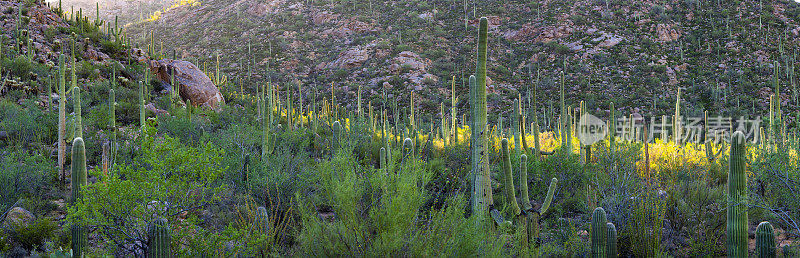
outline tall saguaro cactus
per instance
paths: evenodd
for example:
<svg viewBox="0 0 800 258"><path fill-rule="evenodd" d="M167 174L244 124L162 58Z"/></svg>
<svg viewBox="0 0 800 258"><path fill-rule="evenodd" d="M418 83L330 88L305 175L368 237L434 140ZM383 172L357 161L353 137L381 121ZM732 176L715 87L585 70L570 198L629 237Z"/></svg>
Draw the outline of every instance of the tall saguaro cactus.
<svg viewBox="0 0 800 258"><path fill-rule="evenodd" d="M70 204L74 204L81 199L81 186L85 185L87 181L87 173L85 147L83 139L79 137L74 139L72 149L72 167ZM72 244L71 246L74 254L75 254L79 257L85 252L88 244L88 232L85 226L79 223L71 226Z"/></svg>
<svg viewBox="0 0 800 258"><path fill-rule="evenodd" d="M615 137L616 131L616 123L617 123L615 111L615 106L613 102L611 102L610 107L610 112L609 123L608 128L609 128L608 132L609 142L609 152L612 156L613 158L613 154L615 150L616 141Z"/></svg>
<svg viewBox="0 0 800 258"><path fill-rule="evenodd" d="M537 106L538 102L537 97L537 89L539 82L539 73L537 70L537 81L533 85L531 104L532 116L531 114L532 124L532 128L531 128L533 135L534 144L533 157L536 163L540 161L541 155L541 148L539 140L539 131L540 133Z"/></svg>
<svg viewBox="0 0 800 258"><path fill-rule="evenodd" d="M572 152L570 129L571 122L570 124L569 113L568 108L565 103L565 92L564 88L565 84L565 76L563 71L561 72L560 89L560 107L561 111L560 116L561 144L562 142L561 148L562 154L566 155Z"/></svg>
<svg viewBox="0 0 800 258"><path fill-rule="evenodd" d="M591 230L592 228L591 237L591 257L596 258L605 258L607 254L607 224L606 213L602 207L598 207L592 212Z"/></svg>
<svg viewBox="0 0 800 258"><path fill-rule="evenodd" d="M66 72L66 68L64 60L64 54L59 55L59 81L58 85L59 103L58 138L58 166L61 177L62 187L65 186L65 182L66 182L64 166L66 161L66 139L65 141L66 133L66 97L65 88L66 82L65 78Z"/></svg>
<svg viewBox="0 0 800 258"><path fill-rule="evenodd" d="M745 139L744 135L740 130L733 134L731 139L728 180L727 195L727 228L726 226L727 254L729 258L748 257L748 239L747 184L747 176L745 171L747 150L745 144Z"/></svg>
<svg viewBox="0 0 800 258"><path fill-rule="evenodd" d="M675 145L680 146L682 130L682 119L680 114L680 110L681 102L680 103L681 95L681 90L682 89L678 88L675 107L675 113L673 119L674 136L674 141Z"/></svg>
<svg viewBox="0 0 800 258"><path fill-rule="evenodd" d="M471 76L470 81L471 91L473 95L473 102L471 107L473 110L473 134L470 136L473 138L472 153L472 166L474 178L473 183L473 214L477 214L479 223L484 223L483 218L488 214L488 209L493 203L492 191L488 158L487 123L486 98L486 78L488 30L488 21L485 16L480 19L479 31L477 73L476 71L477 76Z"/></svg>
<svg viewBox="0 0 800 258"><path fill-rule="evenodd" d="M151 222L148 226L147 233L148 237L148 241L146 253L147 253L147 257L160 258L172 257L171 249L170 245L171 239L171 235L169 226L167 220L163 218L159 218Z"/></svg>

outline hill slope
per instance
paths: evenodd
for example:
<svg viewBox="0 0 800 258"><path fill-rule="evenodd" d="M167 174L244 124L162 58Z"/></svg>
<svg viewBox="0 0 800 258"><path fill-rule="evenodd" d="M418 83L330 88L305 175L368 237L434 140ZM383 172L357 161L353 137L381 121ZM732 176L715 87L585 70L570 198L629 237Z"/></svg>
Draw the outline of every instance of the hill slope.
<svg viewBox="0 0 800 258"><path fill-rule="evenodd" d="M365 94L377 102L382 101L381 93L386 89L390 98L407 104L410 90L415 90L423 109L438 112L438 104L449 100L451 77L456 76L460 105L466 107L467 91L464 81L474 70L474 52L477 17L486 16L491 20L489 76L492 82L489 102L495 113L504 111L518 93L524 95L537 78L544 97L557 96L559 73L564 72L569 105L584 99L592 109L602 115L612 100L628 112L637 108L648 114L670 114L678 86L684 89L688 110L696 115L704 109L721 114L762 113L772 92L773 61L779 61L783 101L794 110L797 100L791 69L797 42L799 8L796 3L783 1L683 1L676 3L653 1L415 1L359 2L278 0L272 1L231 1L211 0L171 8L148 21L131 22L127 26L128 33L142 45L149 44L151 34L164 54L214 64L216 54L220 56L222 69L236 81L241 78L254 92L253 82L269 79L282 85L298 80L320 94L329 94L331 82L340 98L354 97L358 84L365 85ZM123 17L127 21L135 21L137 17Z"/></svg>

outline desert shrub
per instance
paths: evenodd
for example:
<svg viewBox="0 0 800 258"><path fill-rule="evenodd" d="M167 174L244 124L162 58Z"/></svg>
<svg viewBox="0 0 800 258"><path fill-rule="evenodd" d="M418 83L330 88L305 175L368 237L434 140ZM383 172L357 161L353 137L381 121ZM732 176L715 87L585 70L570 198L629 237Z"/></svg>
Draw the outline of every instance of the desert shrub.
<svg viewBox="0 0 800 258"><path fill-rule="evenodd" d="M96 228L96 232L101 241L107 243L104 248L121 255L140 253L145 248L146 238L144 232L148 223L155 218L164 218L168 220L173 231L173 245L178 244L180 240L192 234L193 230L202 220L198 218L199 211L214 202L219 201L226 187L220 183L220 178L228 169L220 165L224 152L212 144L202 143L197 147L185 146L179 139L168 136L155 138L156 130L148 125L145 136L140 138L141 155L135 157L132 164L119 164L115 166L109 179L101 183L91 184L82 189L84 198L68 209L68 220L72 223L85 224ZM186 220L178 220L180 216Z"/></svg>
<svg viewBox="0 0 800 258"><path fill-rule="evenodd" d="M158 119L158 132L180 139L183 142L191 144L197 144L201 137L211 126L207 119L203 117L198 116L176 115L174 116L165 116Z"/></svg>
<svg viewBox="0 0 800 258"><path fill-rule="evenodd" d="M796 158L792 157L787 153L776 152L769 147L763 148L757 148L753 146L755 150L753 155L759 158L752 161L750 168L752 175L748 183L749 192L751 197L751 205L769 212L772 215L770 220L776 228L780 227L796 237L800 237L800 227L797 223L800 219L800 199L797 198L797 193L800 193L800 181L796 180L800 177L800 170L797 164L800 164Z"/></svg>
<svg viewBox="0 0 800 258"><path fill-rule="evenodd" d="M556 223L554 223L551 231L554 231L552 241L547 242L542 245L541 251L542 257L571 257L586 256L589 252L590 242L586 242L581 240L578 234L579 231L574 222L570 220L562 218L559 218Z"/></svg>
<svg viewBox="0 0 800 258"><path fill-rule="evenodd" d="M671 240L681 238L688 238L688 248L686 255L694 257L703 256L719 256L725 253L724 245L721 244L724 239L724 231L717 230L727 222L724 217L718 215L723 213L726 208L724 186L716 185L710 185L702 180L685 180L670 188L666 200L665 224L664 229Z"/></svg>
<svg viewBox="0 0 800 258"><path fill-rule="evenodd" d="M21 146L29 146L37 144L50 144L55 141L57 134L57 112L46 112L40 109L34 101L24 101L22 106L16 104L2 99L0 102L0 131L5 131L8 135L11 144Z"/></svg>
<svg viewBox="0 0 800 258"><path fill-rule="evenodd" d="M343 149L337 150L331 159L319 163L317 172L311 175L312 191L317 195L306 195L301 192L295 198L302 223L298 238L302 252L308 255L358 255L401 254L407 250L421 256L446 253L450 255L461 256L484 255L498 249L500 245L488 239L488 235L473 233L475 222L464 217L464 207L468 201L461 193L448 199L448 206L424 212L420 210L425 204L430 194L422 187L430 181L431 173L423 162L410 160L401 163L397 154L389 163L388 173L382 173L374 168L361 166L351 153L351 144L343 144Z"/></svg>
<svg viewBox="0 0 800 258"><path fill-rule="evenodd" d="M45 240L50 239L54 236L54 232L59 226L48 218L40 218L27 225L18 225L14 227L9 237L11 241L18 243L26 250L31 250L35 249L39 250L43 250Z"/></svg>
<svg viewBox="0 0 800 258"><path fill-rule="evenodd" d="M6 211L12 205L23 198L39 196L46 196L48 189L55 178L55 162L45 156L38 154L29 155L27 151L9 149L8 152L0 152L0 185L4 186L0 188L0 211Z"/></svg>

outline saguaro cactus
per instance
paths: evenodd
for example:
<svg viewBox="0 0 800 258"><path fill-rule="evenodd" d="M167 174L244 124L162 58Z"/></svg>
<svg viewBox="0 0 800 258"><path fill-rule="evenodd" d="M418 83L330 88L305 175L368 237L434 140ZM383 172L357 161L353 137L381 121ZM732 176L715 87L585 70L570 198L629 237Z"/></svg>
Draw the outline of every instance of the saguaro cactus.
<svg viewBox="0 0 800 258"><path fill-rule="evenodd" d="M70 204L74 204L81 199L81 186L85 185L87 181L87 173L85 147L83 139L79 137L74 139L72 149L72 163L71 188ZM88 239L88 232L85 226L78 223L71 226L72 244L71 246L74 254L80 257L86 250Z"/></svg>
<svg viewBox="0 0 800 258"><path fill-rule="evenodd" d="M385 172L385 171L387 168L387 153L385 148L383 147L381 147L379 155L379 168Z"/></svg>
<svg viewBox="0 0 800 258"><path fill-rule="evenodd" d="M607 254L607 225L606 213L602 207L598 207L592 212L592 217L591 248L591 257L596 258L605 258Z"/></svg>
<svg viewBox="0 0 800 258"><path fill-rule="evenodd" d="M560 124L561 150L563 154L567 154L567 153L571 152L571 146L567 146L568 137L569 133L568 125L569 125L567 108L565 104L564 81L564 74L562 70L561 74L561 78L559 87L560 97L560 101L559 99L561 113L560 114Z"/></svg>
<svg viewBox="0 0 800 258"><path fill-rule="evenodd" d="M528 160L527 155L522 154L521 156L520 187L522 207L525 212L527 228L525 243L529 245L532 243L533 245L530 251L533 255L538 256L539 252L538 246L540 241L538 241L539 235L539 216L547 211L553 199L557 185L557 179L553 178L549 186L544 202L539 210L533 210L529 197L528 190L528 173L527 164Z"/></svg>
<svg viewBox="0 0 800 258"><path fill-rule="evenodd" d="M74 138L82 138L82 118L81 97L80 88L75 85L72 89L73 101L75 117L73 131L74 129Z"/></svg>
<svg viewBox="0 0 800 258"><path fill-rule="evenodd" d="M143 128L145 127L146 119L145 109L144 98L144 84L143 82L139 82L139 108L140 114L139 118L140 122L140 127Z"/></svg>
<svg viewBox="0 0 800 258"><path fill-rule="evenodd" d="M513 176L509 151L509 144L507 138L503 138L501 141L501 155L503 174L503 186L504 194L506 198L506 205L511 208L512 215L516 218L522 213L517 203L513 181Z"/></svg>
<svg viewBox="0 0 800 258"><path fill-rule="evenodd" d="M681 141L682 127L682 119L680 115L680 108L681 104L680 100L681 96L681 90L682 89L678 88L675 107L675 113L673 119L674 137L673 135L675 145L679 146Z"/></svg>
<svg viewBox="0 0 800 258"><path fill-rule="evenodd" d="M609 221L606 225L607 229L606 231L607 243L606 247L607 251L606 252L607 257L615 258L618 257L617 246L617 231L614 224L610 222Z"/></svg>
<svg viewBox="0 0 800 258"><path fill-rule="evenodd" d="M528 190L528 166L527 168L528 159L527 155L523 154L520 157L520 166L519 177L520 195L522 203L523 210L528 210L532 208L530 201Z"/></svg>
<svg viewBox="0 0 800 258"><path fill-rule="evenodd" d="M412 139L408 138L406 138L403 142L403 163L404 163L409 159L413 159L414 149L414 144Z"/></svg>
<svg viewBox="0 0 800 258"><path fill-rule="evenodd" d="M487 63L488 21L485 16L480 19L479 31L477 73L476 71L477 76L470 76L470 86L474 103L470 106L473 110L473 128L472 162L472 166L474 178L473 183L473 214L477 214L479 223L484 223L483 218L487 215L488 209L493 203L492 191L488 158L487 123L486 98L486 69Z"/></svg>
<svg viewBox="0 0 800 258"><path fill-rule="evenodd" d="M115 109L116 107L115 90L113 89L109 89L109 123L110 137L114 142L116 138L116 113Z"/></svg>
<svg viewBox="0 0 800 258"><path fill-rule="evenodd" d="M506 200L506 205L511 211L511 213L517 225L517 230L527 233L527 220L522 214L521 210L517 202L515 192L513 180L513 174L511 164L508 139L504 137L501 141L501 154L503 177L503 189ZM522 239L520 250L526 250L529 242L527 236ZM526 174L524 171L522 174Z"/></svg>
<svg viewBox="0 0 800 258"><path fill-rule="evenodd" d="M514 139L515 146L514 147L516 157L520 157L521 154L522 140L521 138L524 136L524 132L521 132L521 109L520 111L521 105L521 101L518 97L513 106L514 110L512 121L512 132Z"/></svg>
<svg viewBox="0 0 800 258"><path fill-rule="evenodd" d="M62 186L65 186L65 182L66 182L64 166L66 161L66 139L65 141L66 133L66 100L65 85L66 83L65 78L66 70L64 59L64 54L59 55L59 82L58 86L59 102L59 111L58 134L58 166L61 177Z"/></svg>
<svg viewBox="0 0 800 258"><path fill-rule="evenodd" d="M747 241L748 237L747 222L748 224L747 199L747 178L745 170L746 162L746 150L744 134L739 130L733 134L731 139L728 180L727 195L727 228L726 226L727 253L728 257L747 257L748 253L748 246Z"/></svg>
<svg viewBox="0 0 800 258"><path fill-rule="evenodd" d="M615 145L616 124L617 122L615 114L615 106L613 102L611 102L610 107L610 113L608 129L609 145L609 153L613 154L615 150Z"/></svg>
<svg viewBox="0 0 800 258"><path fill-rule="evenodd" d="M151 222L148 226L147 232L148 236L148 241L146 253L147 253L147 257L153 257L157 258L170 257L172 256L170 244L171 240L171 235L169 226L167 220L163 218L159 218Z"/></svg>
<svg viewBox="0 0 800 258"><path fill-rule="evenodd" d="M772 258L776 257L776 244L775 239L774 230L772 226L769 222L765 221L759 224L756 230L756 257L763 258Z"/></svg>
<svg viewBox="0 0 800 258"><path fill-rule="evenodd" d="M270 223L269 216L265 207L258 207L255 215L254 222L256 230L262 234L266 234L269 232L270 228Z"/></svg>
<svg viewBox="0 0 800 258"><path fill-rule="evenodd" d="M763 258L775 258L775 231L770 223L766 221L759 223L756 229L756 257Z"/></svg>

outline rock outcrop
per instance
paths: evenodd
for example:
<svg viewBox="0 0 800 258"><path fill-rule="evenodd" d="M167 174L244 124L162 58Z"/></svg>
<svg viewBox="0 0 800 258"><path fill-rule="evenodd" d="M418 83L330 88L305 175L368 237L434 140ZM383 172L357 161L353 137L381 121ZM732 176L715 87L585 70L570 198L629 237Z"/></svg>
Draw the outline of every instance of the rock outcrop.
<svg viewBox="0 0 800 258"><path fill-rule="evenodd" d="M209 77L193 64L187 61L166 59L158 61L152 60L149 64L152 73L161 81L165 83L170 83L170 75L174 75L176 81L180 84L179 91L180 97L184 100L190 100L192 105L203 107L217 108L224 103L224 98L215 84L211 81Z"/></svg>
<svg viewBox="0 0 800 258"><path fill-rule="evenodd" d="M3 221L2 225L5 227L13 227L23 225L27 225L33 222L35 218L34 214L20 207L13 207L8 213Z"/></svg>

